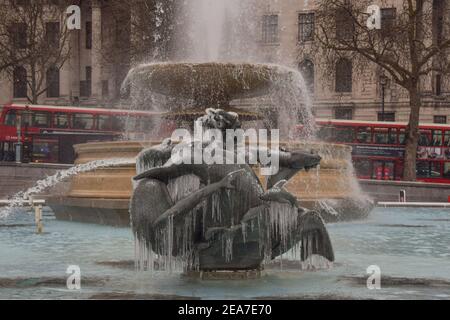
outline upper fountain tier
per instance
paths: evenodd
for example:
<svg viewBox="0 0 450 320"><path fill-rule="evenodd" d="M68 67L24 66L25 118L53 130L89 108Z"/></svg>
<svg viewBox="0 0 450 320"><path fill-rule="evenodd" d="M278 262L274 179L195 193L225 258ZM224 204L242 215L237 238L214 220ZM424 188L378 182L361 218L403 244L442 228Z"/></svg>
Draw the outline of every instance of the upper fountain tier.
<svg viewBox="0 0 450 320"><path fill-rule="evenodd" d="M147 89L152 92L175 98L191 100L193 108L227 107L230 101L236 99L257 97L267 94L272 86L281 80L290 78L292 71L287 68L270 65L242 63L154 63L150 64L144 64L134 68L129 73L125 83L127 87L131 85Z"/></svg>

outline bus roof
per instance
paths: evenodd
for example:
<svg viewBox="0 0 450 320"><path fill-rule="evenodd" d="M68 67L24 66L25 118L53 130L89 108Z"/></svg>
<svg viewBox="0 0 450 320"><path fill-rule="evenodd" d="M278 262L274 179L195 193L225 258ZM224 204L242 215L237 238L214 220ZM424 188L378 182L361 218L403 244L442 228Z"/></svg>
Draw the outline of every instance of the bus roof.
<svg viewBox="0 0 450 320"><path fill-rule="evenodd" d="M347 120L325 119L321 119L317 118L315 123L326 124L339 124L351 126L370 126L377 127L375 126L384 127L406 127L408 123L406 122L392 122L370 121ZM431 128L440 129L444 128L446 129L450 129L450 125L446 124L423 123L419 123L421 128Z"/></svg>
<svg viewBox="0 0 450 320"><path fill-rule="evenodd" d="M64 111L68 112L83 112L108 113L125 114L148 115L164 115L164 112L143 111L120 109L93 108L88 107L66 106L50 106L42 105L20 104L8 104L3 106L6 108L18 108L20 109L28 107L33 110L57 111L64 112Z"/></svg>

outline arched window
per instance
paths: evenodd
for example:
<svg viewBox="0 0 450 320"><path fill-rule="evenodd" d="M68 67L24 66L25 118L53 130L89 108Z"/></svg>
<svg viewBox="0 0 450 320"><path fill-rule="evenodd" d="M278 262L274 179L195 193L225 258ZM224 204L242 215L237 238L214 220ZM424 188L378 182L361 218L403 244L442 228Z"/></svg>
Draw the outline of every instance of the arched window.
<svg viewBox="0 0 450 320"><path fill-rule="evenodd" d="M13 75L13 94L14 98L27 98L27 72L25 68L21 66L18 66L14 68Z"/></svg>
<svg viewBox="0 0 450 320"><path fill-rule="evenodd" d="M314 70L314 66L313 62L307 59L306 59L299 64L299 70L302 74L306 83L307 86L310 93L314 93L314 83L315 79Z"/></svg>
<svg viewBox="0 0 450 320"><path fill-rule="evenodd" d="M60 96L60 77L59 70L57 67L53 66L48 69L46 73L47 89L47 97L52 98L56 98Z"/></svg>
<svg viewBox="0 0 450 320"><path fill-rule="evenodd" d="M342 93L347 92L352 92L352 63L350 60L346 59L340 59L336 64L336 73L335 78L336 82L335 87L335 91L338 92Z"/></svg>

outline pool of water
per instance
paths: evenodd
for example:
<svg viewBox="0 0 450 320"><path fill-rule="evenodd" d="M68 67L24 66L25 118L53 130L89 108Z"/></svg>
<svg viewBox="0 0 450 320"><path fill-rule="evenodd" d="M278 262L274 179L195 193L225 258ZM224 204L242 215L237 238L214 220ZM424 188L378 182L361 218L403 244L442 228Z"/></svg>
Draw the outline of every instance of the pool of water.
<svg viewBox="0 0 450 320"><path fill-rule="evenodd" d="M186 278L178 274L136 272L133 267L134 245L131 229L56 221L50 211L45 212L44 223L44 235L35 235L34 216L24 211L19 211L0 221L0 299L77 299L100 298L162 298L189 297L209 299L243 299L273 297L280 298L307 298L404 299L450 299L450 210L428 209L385 209L377 208L366 221L332 224L328 226L335 251L336 261L331 269L316 271L302 271L292 266L267 270L261 279L241 281L203 281ZM66 286L68 265L78 265L81 271L81 290L68 290ZM367 290L367 267L375 265L381 269L381 290Z"/></svg>

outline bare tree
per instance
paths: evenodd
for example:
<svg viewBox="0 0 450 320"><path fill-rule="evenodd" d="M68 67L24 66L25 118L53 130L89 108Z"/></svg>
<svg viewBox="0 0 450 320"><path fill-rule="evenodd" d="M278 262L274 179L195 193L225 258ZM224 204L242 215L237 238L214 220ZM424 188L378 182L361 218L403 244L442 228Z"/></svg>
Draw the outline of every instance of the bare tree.
<svg viewBox="0 0 450 320"><path fill-rule="evenodd" d="M366 67L371 63L377 65L380 70L385 73L397 84L405 89L409 95L410 116L406 134L406 147L404 171L404 179L410 181L416 180L416 161L419 136L419 120L422 103L421 86L429 75L434 72L445 74L449 72L448 53L450 42L448 23L447 19L450 15L448 4L441 0L425 0L377 1L381 8L388 8L381 20L381 29L368 28L367 21L372 17L367 12L368 7L375 3L371 0L360 0L356 1L342 0L319 0L317 4L316 19L316 40L322 52L321 56L329 63L334 63L340 58L344 57L353 60L352 62L360 67Z"/></svg>
<svg viewBox="0 0 450 320"><path fill-rule="evenodd" d="M105 6L111 14L117 28L121 31L113 37L116 41L112 42L109 47L105 48L108 52L104 53L105 58L111 57L111 48L119 56L125 52L133 62L140 62L148 60L155 61L167 60L171 51L171 43L173 27L173 20L175 1L171 0L136 0L124 1L114 0L108 2Z"/></svg>
<svg viewBox="0 0 450 320"><path fill-rule="evenodd" d="M26 97L30 103L36 104L39 97L47 91L53 79L47 79L52 76L51 70L58 72L69 57L70 53L69 31L66 26L67 15L65 11L69 2L65 1L33 0L24 1L14 0L0 0L0 70L5 72L11 80L26 83ZM24 70L22 73L17 70Z"/></svg>

